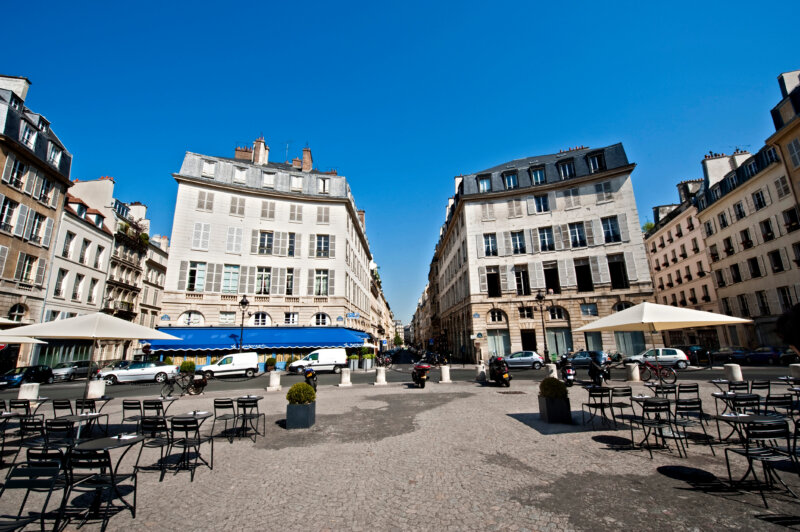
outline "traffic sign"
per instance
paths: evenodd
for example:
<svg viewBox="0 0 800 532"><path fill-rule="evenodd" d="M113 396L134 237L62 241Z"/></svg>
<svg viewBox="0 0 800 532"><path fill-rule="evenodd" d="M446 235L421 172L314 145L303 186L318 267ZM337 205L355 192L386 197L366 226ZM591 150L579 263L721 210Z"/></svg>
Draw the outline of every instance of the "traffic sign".
<svg viewBox="0 0 800 532"><path fill-rule="evenodd" d="M337 319L337 321L344 321L344 318L341 316L339 316L335 319Z"/></svg>
<svg viewBox="0 0 800 532"><path fill-rule="evenodd" d="M4 350L7 346L7 344L0 344L0 351Z"/></svg>
<svg viewBox="0 0 800 532"><path fill-rule="evenodd" d="M479 313L474 313L473 316L473 318L477 318L476 319L480 317Z"/></svg>
<svg viewBox="0 0 800 532"><path fill-rule="evenodd" d="M387 339L386 341L385 339L381 341L382 345L387 345Z"/></svg>
<svg viewBox="0 0 800 532"><path fill-rule="evenodd" d="M350 312L352 313L347 313L346 316L348 318L353 318L357 319L360 318L360 314L358 313L354 313Z"/></svg>
<svg viewBox="0 0 800 532"><path fill-rule="evenodd" d="M483 334L481 333L477 333L477 338L483 338Z"/></svg>

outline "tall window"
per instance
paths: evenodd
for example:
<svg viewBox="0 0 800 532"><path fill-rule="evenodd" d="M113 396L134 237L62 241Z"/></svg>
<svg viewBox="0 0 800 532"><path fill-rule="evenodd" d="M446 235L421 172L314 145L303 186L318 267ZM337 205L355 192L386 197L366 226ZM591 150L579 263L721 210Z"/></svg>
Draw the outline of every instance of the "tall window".
<svg viewBox="0 0 800 532"><path fill-rule="evenodd" d="M271 268L267 267L262 267L257 267L255 293L258 295L265 295L270 293L271 277Z"/></svg>
<svg viewBox="0 0 800 532"><path fill-rule="evenodd" d="M785 270L781 256L780 251L778 250L774 250L770 252L769 251L768 255L773 273L777 273L782 272Z"/></svg>
<svg viewBox="0 0 800 532"><path fill-rule="evenodd" d="M316 235L316 250L315 257L329 257L330 235Z"/></svg>
<svg viewBox="0 0 800 532"><path fill-rule="evenodd" d="M197 210L201 211L205 211L209 212L213 210L213 205L214 193L210 192L203 191L199 191L198 194Z"/></svg>
<svg viewBox="0 0 800 532"><path fill-rule="evenodd" d="M534 196L535 209L537 213L550 212L548 197L545 193L544 195L540 195Z"/></svg>
<svg viewBox="0 0 800 532"><path fill-rule="evenodd" d="M302 205L296 204L290 204L289 221L291 222L302 222Z"/></svg>
<svg viewBox="0 0 800 532"><path fill-rule="evenodd" d="M18 189L22 188L23 184L22 179L26 172L27 168L25 164L19 160L15 160L13 164L10 176L9 185Z"/></svg>
<svg viewBox="0 0 800 532"><path fill-rule="evenodd" d="M317 178L318 190L318 194L328 194L330 191L330 178Z"/></svg>
<svg viewBox="0 0 800 532"><path fill-rule="evenodd" d="M491 182L490 177L486 176L482 176L477 178L478 185L478 189L480 193L489 192L491 191Z"/></svg>
<svg viewBox="0 0 800 532"><path fill-rule="evenodd" d="M198 222L194 224L194 226L192 245L192 249L204 250L208 250L210 233L210 223L205 223Z"/></svg>
<svg viewBox="0 0 800 532"><path fill-rule="evenodd" d="M270 231L261 231L259 234L259 239L258 254L267 255L272 255L274 251L274 233Z"/></svg>
<svg viewBox="0 0 800 532"><path fill-rule="evenodd" d="M21 139L22 143L26 145L29 149L34 149L35 145L36 135L36 130L27 123L23 122Z"/></svg>
<svg viewBox="0 0 800 532"><path fill-rule="evenodd" d="M743 204L740 200L740 202L735 203L733 207L735 216L737 221L742 219L746 216Z"/></svg>
<svg viewBox="0 0 800 532"><path fill-rule="evenodd" d="M605 243L621 242L621 236L617 216L611 216L613 217L602 218L601 222L603 227Z"/></svg>
<svg viewBox="0 0 800 532"><path fill-rule="evenodd" d="M224 265L223 275L222 292L225 293L238 293L239 273L240 268L239 265L229 265Z"/></svg>
<svg viewBox="0 0 800 532"><path fill-rule="evenodd" d="M739 294L737 297L739 305L741 315L744 317L750 317L750 312L748 299L745 294Z"/></svg>
<svg viewBox="0 0 800 532"><path fill-rule="evenodd" d="M782 313L787 312L791 309L793 305L792 298L790 290L788 286L777 287L778 298L780 303Z"/></svg>
<svg viewBox="0 0 800 532"><path fill-rule="evenodd" d="M191 292L201 292L204 290L206 269L206 263L200 262L190 262L188 271L187 280L186 291Z"/></svg>
<svg viewBox="0 0 800 532"><path fill-rule="evenodd" d="M253 324L256 326L267 326L269 323L269 315L265 312L256 312L253 317Z"/></svg>
<svg viewBox="0 0 800 532"><path fill-rule="evenodd" d="M231 215L240 216L244 216L245 212L245 198L243 197L231 196L230 213Z"/></svg>
<svg viewBox="0 0 800 532"><path fill-rule="evenodd" d="M98 279L92 278L89 285L88 292L87 303L94 303L96 299L96 288L98 283Z"/></svg>
<svg viewBox="0 0 800 532"><path fill-rule="evenodd" d="M552 227L538 228L538 232L540 243L540 247L541 251L551 251L555 250L554 242L553 233Z"/></svg>
<svg viewBox="0 0 800 532"><path fill-rule="evenodd" d="M573 160L564 161L557 164L558 171L560 176L562 180L568 179L576 176Z"/></svg>
<svg viewBox="0 0 800 532"><path fill-rule="evenodd" d="M291 257L295 256L295 248L296 234L294 233L288 233L288 235L287 256Z"/></svg>
<svg viewBox="0 0 800 532"><path fill-rule="evenodd" d="M75 279L73 286L72 297L73 300L79 300L81 296L81 291L84 278L84 275L80 274L76 274Z"/></svg>
<svg viewBox="0 0 800 532"><path fill-rule="evenodd" d="M613 195L611 187L611 182L607 181L602 183L596 183L595 188L596 198L598 202L607 201L613 199Z"/></svg>
<svg viewBox="0 0 800 532"><path fill-rule="evenodd" d="M286 273L286 280L285 291L286 295L292 295L294 292L294 268L287 268Z"/></svg>
<svg viewBox="0 0 800 532"><path fill-rule="evenodd" d="M63 269L58 269L54 290L54 297L64 297L64 282L67 275L67 271Z"/></svg>
<svg viewBox="0 0 800 532"><path fill-rule="evenodd" d="M513 252L513 254L526 254L526 249L524 235L524 231L516 231L511 233L511 237Z"/></svg>
<svg viewBox="0 0 800 532"><path fill-rule="evenodd" d="M319 270L319 269L315 271L314 286L314 296L328 296L328 280L329 270Z"/></svg>
<svg viewBox="0 0 800 532"><path fill-rule="evenodd" d="M314 325L317 326L326 326L330 324L330 319L327 314L321 313L317 313L314 317Z"/></svg>
<svg viewBox="0 0 800 532"><path fill-rule="evenodd" d="M540 167L538 168L531 168L530 171L531 181L533 185L539 185L545 183L545 172L544 168Z"/></svg>
<svg viewBox="0 0 800 532"><path fill-rule="evenodd" d="M531 293L529 278L527 267L523 266L515 266L514 271L516 286L517 295L530 295Z"/></svg>
<svg viewBox="0 0 800 532"><path fill-rule="evenodd" d="M493 233L489 234L484 234L484 252L485 256L497 256L498 254L497 242L496 235Z"/></svg>
<svg viewBox="0 0 800 532"><path fill-rule="evenodd" d="M586 241L586 237L583 222L579 222L575 223L569 223L569 230L571 243L571 247L584 247L587 245Z"/></svg>
<svg viewBox="0 0 800 532"><path fill-rule="evenodd" d="M4 198L0 207L0 230L8 232L12 232L13 226L12 228L13 219L18 203L6 197Z"/></svg>
<svg viewBox="0 0 800 532"><path fill-rule="evenodd" d="M791 192L788 184L786 176L782 176L775 181L775 185L779 198L782 198L787 195Z"/></svg>
<svg viewBox="0 0 800 532"><path fill-rule="evenodd" d="M762 190L759 190L752 194L752 197L755 210L759 210L765 207L766 203L763 192Z"/></svg>
<svg viewBox="0 0 800 532"><path fill-rule="evenodd" d="M61 149L51 142L49 146L48 155L48 162L57 167L59 166L62 153Z"/></svg>
<svg viewBox="0 0 800 532"><path fill-rule="evenodd" d="M87 252L90 245L90 244L89 240L85 239L83 239L80 250L79 257L78 261L82 264L86 263L87 256Z"/></svg>
<svg viewBox="0 0 800 532"><path fill-rule="evenodd" d="M70 258L72 244L76 236L74 233L67 231L62 252L62 256L65 258Z"/></svg>
<svg viewBox="0 0 800 532"><path fill-rule="evenodd" d="M518 188L518 179L516 173L509 173L503 175L503 179L504 185L506 190L509 190Z"/></svg>
<svg viewBox="0 0 800 532"><path fill-rule="evenodd" d="M773 230L771 219L767 219L760 222L760 225L764 241L770 241L775 238Z"/></svg>
<svg viewBox="0 0 800 532"><path fill-rule="evenodd" d="M800 138L796 138L787 144L787 148L794 168L800 167Z"/></svg>
<svg viewBox="0 0 800 532"><path fill-rule="evenodd" d="M766 293L765 291L756 291L756 297L759 309L759 315L766 316L770 315L770 310Z"/></svg>
<svg viewBox="0 0 800 532"><path fill-rule="evenodd" d="M94 262L94 268L100 268L100 266L103 256L104 251L104 247L99 245L98 245L96 249L95 257Z"/></svg>
<svg viewBox="0 0 800 532"><path fill-rule="evenodd" d="M722 212L718 214L718 219L720 227L721 228L725 228L729 225L728 223L727 214L726 212Z"/></svg>
<svg viewBox="0 0 800 532"><path fill-rule="evenodd" d="M298 313L296 312L285 312L284 315L284 324L289 325L297 325L298 323Z"/></svg>

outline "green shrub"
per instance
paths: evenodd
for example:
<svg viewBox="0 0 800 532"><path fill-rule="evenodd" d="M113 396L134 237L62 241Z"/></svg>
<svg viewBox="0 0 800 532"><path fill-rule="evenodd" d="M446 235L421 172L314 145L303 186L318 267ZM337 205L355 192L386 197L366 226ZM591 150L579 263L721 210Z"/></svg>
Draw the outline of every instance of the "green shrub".
<svg viewBox="0 0 800 532"><path fill-rule="evenodd" d="M360 349L360 353L362 356L365 355L371 354L371 352L370 348L365 347L361 347Z"/></svg>
<svg viewBox="0 0 800 532"><path fill-rule="evenodd" d="M350 360L357 360L359 359L359 355L357 354L352 354L347 356L347 358Z"/></svg>
<svg viewBox="0 0 800 532"><path fill-rule="evenodd" d="M291 386L286 396L287 400L290 404L309 404L315 401L316 397L316 393L312 386L302 381Z"/></svg>
<svg viewBox="0 0 800 532"><path fill-rule="evenodd" d="M192 361L187 361L189 360L182 362L180 366L180 371L183 373L187 373L194 374L196 366L194 362Z"/></svg>
<svg viewBox="0 0 800 532"><path fill-rule="evenodd" d="M270 366L274 367L275 366L277 361L275 357L268 357L265 362L265 366L270 367Z"/></svg>
<svg viewBox="0 0 800 532"><path fill-rule="evenodd" d="M362 356L363 359L375 359L376 357L376 355L372 353L369 353Z"/></svg>
<svg viewBox="0 0 800 532"><path fill-rule="evenodd" d="M567 398L567 386L557 378L549 377L543 380L540 385L540 395L547 398Z"/></svg>
<svg viewBox="0 0 800 532"><path fill-rule="evenodd" d="M168 356L164 358L163 362L168 365L172 365L173 363L172 358Z"/></svg>

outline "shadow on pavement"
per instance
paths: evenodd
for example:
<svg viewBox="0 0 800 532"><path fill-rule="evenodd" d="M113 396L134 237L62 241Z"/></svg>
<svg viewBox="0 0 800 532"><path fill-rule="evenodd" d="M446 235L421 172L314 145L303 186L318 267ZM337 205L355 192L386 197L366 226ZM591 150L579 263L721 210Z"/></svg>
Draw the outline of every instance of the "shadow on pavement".
<svg viewBox="0 0 800 532"><path fill-rule="evenodd" d="M510 417L524 424L540 433L545 435L550 434L556 434L580 432L591 430L591 426L583 426L580 422L576 422L576 411L572 411L572 416L573 421L572 425L548 423L544 421L540 418L540 414L536 413L526 413L506 414Z"/></svg>
<svg viewBox="0 0 800 532"><path fill-rule="evenodd" d="M608 450L623 451L628 451L635 450L631 448L631 442L629 438L610 435L598 435L592 437L592 440L601 444L606 445Z"/></svg>

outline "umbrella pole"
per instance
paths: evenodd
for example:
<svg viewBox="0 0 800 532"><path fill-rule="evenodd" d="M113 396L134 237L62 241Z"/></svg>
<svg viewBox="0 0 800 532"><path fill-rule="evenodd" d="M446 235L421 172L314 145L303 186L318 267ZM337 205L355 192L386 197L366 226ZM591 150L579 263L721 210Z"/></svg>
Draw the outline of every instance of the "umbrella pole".
<svg viewBox="0 0 800 532"><path fill-rule="evenodd" d="M655 328L652 323L650 324L651 328L650 332L651 336L651 341L653 345L654 349L656 366L656 370L658 375L659 382L659 386L663 388L663 378L661 374L658 357L658 350L655 345L655 343L652 339L652 335L656 332Z"/></svg>
<svg viewBox="0 0 800 532"><path fill-rule="evenodd" d="M96 359L98 344L99 346L99 339L93 339L93 344L92 355L90 358L89 372L86 379L83 395L84 400L88 399L89 387L89 383L92 377L91 374L92 366ZM80 412L83 413L83 406Z"/></svg>

